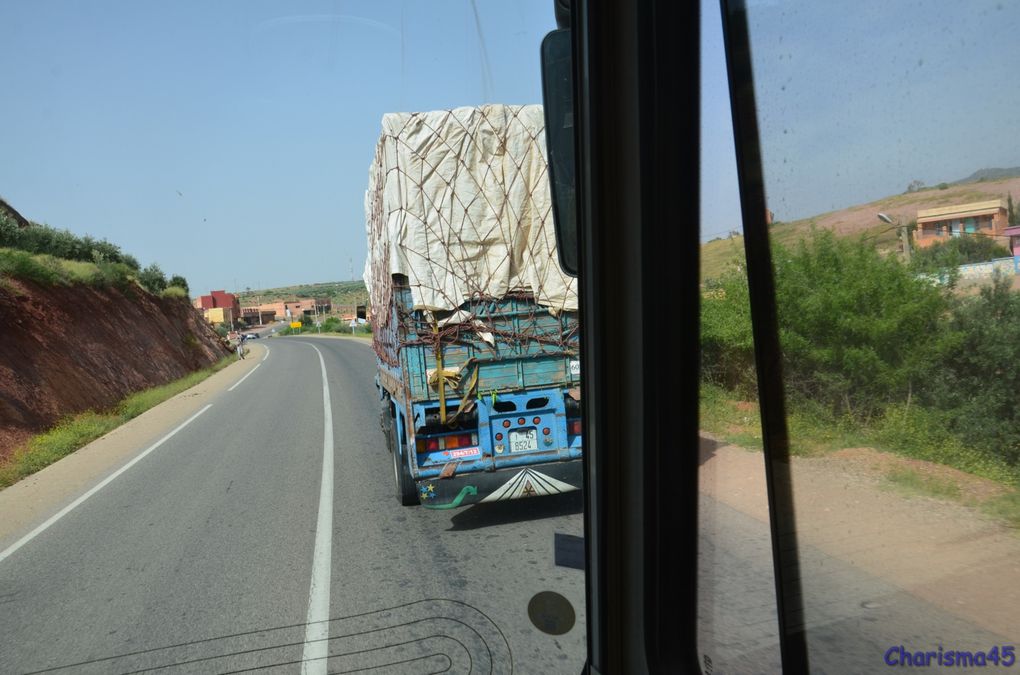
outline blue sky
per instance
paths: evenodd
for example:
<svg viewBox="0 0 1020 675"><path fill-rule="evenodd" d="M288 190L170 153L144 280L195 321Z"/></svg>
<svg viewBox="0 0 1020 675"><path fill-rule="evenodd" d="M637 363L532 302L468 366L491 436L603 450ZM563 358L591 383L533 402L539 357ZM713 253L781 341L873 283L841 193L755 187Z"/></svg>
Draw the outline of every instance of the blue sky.
<svg viewBox="0 0 1020 675"><path fill-rule="evenodd" d="M146 264L156 260L166 272L185 274L194 292L345 279L361 276L365 257L363 195L383 112L432 109L489 102L530 103L541 101L538 47L543 35L554 26L551 0L502 3L478 0L484 50L470 2L260 2L251 0L206 2L8 0L0 4L0 25L4 26L0 79L7 87L0 117L4 161L0 169L0 193L30 219L112 240Z"/></svg>
<svg viewBox="0 0 1020 675"><path fill-rule="evenodd" d="M470 0L304 1L7 0L0 4L0 26L4 27L0 77L7 90L0 111L0 193L31 219L109 239L140 259L188 277L194 291L266 287L360 276L365 256L363 194L382 113L491 103L541 102L538 45L554 24L551 0L477 1L477 24ZM1013 66L1020 61L1020 23L1015 3L980 0L964 3L761 1L749 3L768 204L781 220L799 218L901 192L913 178L932 184L963 177L980 167L1018 165L1020 92ZM718 5L708 2L703 15L702 239L741 228Z"/></svg>

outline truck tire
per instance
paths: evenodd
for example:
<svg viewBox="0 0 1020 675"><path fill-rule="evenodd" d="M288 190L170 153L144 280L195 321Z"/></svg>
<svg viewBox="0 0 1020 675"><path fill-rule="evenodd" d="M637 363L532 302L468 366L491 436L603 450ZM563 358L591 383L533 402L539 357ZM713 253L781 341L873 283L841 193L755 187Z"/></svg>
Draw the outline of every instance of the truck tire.
<svg viewBox="0 0 1020 675"><path fill-rule="evenodd" d="M411 476L406 460L397 449L395 431L391 429L390 444L393 449L391 453L393 461L397 500L404 506L412 506L420 504L417 487Z"/></svg>
<svg viewBox="0 0 1020 675"><path fill-rule="evenodd" d="M390 453L394 453L394 421L392 413L392 404L388 398L382 401L380 405L380 425L385 441L386 448Z"/></svg>

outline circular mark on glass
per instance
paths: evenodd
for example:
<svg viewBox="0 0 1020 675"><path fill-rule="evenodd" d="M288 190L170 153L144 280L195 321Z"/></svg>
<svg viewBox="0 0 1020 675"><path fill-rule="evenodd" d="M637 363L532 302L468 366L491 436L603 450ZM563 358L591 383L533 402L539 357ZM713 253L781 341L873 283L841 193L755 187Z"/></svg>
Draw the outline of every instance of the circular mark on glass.
<svg viewBox="0 0 1020 675"><path fill-rule="evenodd" d="M573 608L569 601L561 594L551 591L543 591L536 594L530 601L528 607L528 614L531 621L542 632L552 635L562 635L568 632L575 624L576 616Z"/></svg>

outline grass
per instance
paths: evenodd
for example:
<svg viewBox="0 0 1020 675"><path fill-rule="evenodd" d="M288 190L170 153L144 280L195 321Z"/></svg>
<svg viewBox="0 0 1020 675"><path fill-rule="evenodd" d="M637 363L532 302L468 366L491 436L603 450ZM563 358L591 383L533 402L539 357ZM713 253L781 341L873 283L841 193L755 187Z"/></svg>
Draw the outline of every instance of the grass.
<svg viewBox="0 0 1020 675"><path fill-rule="evenodd" d="M173 298L189 300L189 295L188 291L181 287L177 286L170 286L160 292L160 298Z"/></svg>
<svg viewBox="0 0 1020 675"><path fill-rule="evenodd" d="M978 505L982 510L1012 527L1020 530L1020 470L997 458L965 445L945 429L936 416L915 406L909 412L893 407L884 416L866 425L850 418L836 419L825 411L803 404L787 411L787 423L791 442L790 453L795 456L819 456L845 448L868 447L884 452L952 467L970 474L991 480L1005 487L1008 492ZM741 401L740 395L713 384L702 382L700 390L699 427L725 442L750 450L760 450L763 446L758 404L752 395ZM907 495L921 495L963 502L959 485L952 479L926 475L911 469L895 469L885 476L891 486Z"/></svg>
<svg viewBox="0 0 1020 675"><path fill-rule="evenodd" d="M66 418L51 429L30 439L27 443L17 449L0 467L0 490L40 470L77 450L157 405L194 386L233 362L235 357L225 357L213 365L185 376L167 384L137 392L124 399L108 412L88 411Z"/></svg>
<svg viewBox="0 0 1020 675"><path fill-rule="evenodd" d="M994 498L985 503L982 507L985 512L994 517L1003 521L1011 527L1016 529L1020 529L1020 490L1012 490L1012 491Z"/></svg>
<svg viewBox="0 0 1020 675"><path fill-rule="evenodd" d="M886 474L886 480L900 492L908 496L925 496L943 499L958 500L961 496L959 485L950 479L924 475L915 470L906 468L898 468L890 471Z"/></svg>
<svg viewBox="0 0 1020 675"><path fill-rule="evenodd" d="M370 324L362 324L357 327L353 333L348 325L339 322L331 323L328 319L319 330L313 325L296 328L292 328L288 326L278 332L279 336L297 335L308 334L306 335L325 334L342 335L365 338L371 338L372 334Z"/></svg>
<svg viewBox="0 0 1020 675"><path fill-rule="evenodd" d="M135 278L133 269L122 263L94 263L61 259L45 254L34 254L20 250L0 247L0 278L4 277L32 281L42 285L51 286L59 285L68 286L77 284L96 287L111 286L123 287L132 283Z"/></svg>

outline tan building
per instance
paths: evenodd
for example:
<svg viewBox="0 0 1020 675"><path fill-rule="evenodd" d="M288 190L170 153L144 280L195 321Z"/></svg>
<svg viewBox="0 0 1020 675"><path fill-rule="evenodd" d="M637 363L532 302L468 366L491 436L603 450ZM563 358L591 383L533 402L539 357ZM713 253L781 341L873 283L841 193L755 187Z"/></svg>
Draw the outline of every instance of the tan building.
<svg viewBox="0 0 1020 675"><path fill-rule="evenodd" d="M207 322L214 325L221 324L225 324L232 327L235 319L232 307L212 307L204 310L204 316Z"/></svg>
<svg viewBox="0 0 1020 675"><path fill-rule="evenodd" d="M321 300L318 304L313 298L299 298L293 300L281 301L247 306L243 309L245 314L251 313L253 314L257 311L267 314L271 311L275 320L284 320L288 318L299 320L303 314L314 314L317 303L319 313L323 313L329 306L323 306ZM286 313L290 309L290 318Z"/></svg>
<svg viewBox="0 0 1020 675"><path fill-rule="evenodd" d="M1004 230L1008 227L1007 207L1004 200L999 199L917 211L917 228L914 234L914 245L919 248L925 248L937 242L946 241L951 237L974 235L995 236L1005 242Z"/></svg>

